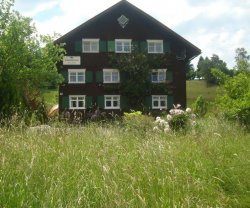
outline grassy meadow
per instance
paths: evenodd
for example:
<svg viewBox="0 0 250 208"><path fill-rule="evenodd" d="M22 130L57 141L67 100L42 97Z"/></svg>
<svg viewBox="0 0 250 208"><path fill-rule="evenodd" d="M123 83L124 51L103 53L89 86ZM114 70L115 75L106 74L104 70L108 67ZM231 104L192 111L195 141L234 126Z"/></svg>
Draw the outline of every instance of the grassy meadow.
<svg viewBox="0 0 250 208"><path fill-rule="evenodd" d="M215 100L216 97L218 93L218 86L214 85L207 85L206 81L204 80L188 80L186 81L187 93L187 105L189 106L195 101L197 97L201 95L206 100L210 102Z"/></svg>
<svg viewBox="0 0 250 208"><path fill-rule="evenodd" d="M150 122L140 123L122 123L118 122L108 123L94 123L81 126L71 126L62 124L41 130L32 128L0 128L0 207L120 207L249 207L250 203L250 147L250 135L237 125L213 118L197 119L197 126L186 133L170 133L156 132L152 130Z"/></svg>
<svg viewBox="0 0 250 208"><path fill-rule="evenodd" d="M115 120L107 122L87 123L75 126L54 121L50 123L51 127L45 126L38 128L25 126L18 122L13 121L8 127L0 127L0 208L27 207L110 207L181 207L185 208L198 207L237 207L241 208L250 207L250 134L236 123L231 123L217 116L196 119L197 126L192 127L186 132L170 132L166 133L153 130L154 125L153 118L143 116L134 119L126 120ZM190 104L201 94L206 99L212 101L215 97L216 87L206 87L204 81L187 81L187 93ZM45 101L49 107L56 103L56 91L46 91L44 95Z"/></svg>

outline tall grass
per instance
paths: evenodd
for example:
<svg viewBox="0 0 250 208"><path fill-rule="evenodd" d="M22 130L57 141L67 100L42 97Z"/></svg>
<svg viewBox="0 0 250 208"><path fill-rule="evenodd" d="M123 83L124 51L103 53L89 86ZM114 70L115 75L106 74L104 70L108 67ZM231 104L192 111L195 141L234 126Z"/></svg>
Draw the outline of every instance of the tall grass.
<svg viewBox="0 0 250 208"><path fill-rule="evenodd" d="M117 124L89 124L77 127L67 126L40 130L31 128L25 129L21 128L13 129L0 128L0 207L134 207L250 207L250 136L238 126L215 118L208 118L198 121L197 127L185 135L181 133L171 133L167 134L154 132L150 128L146 129Z"/></svg>

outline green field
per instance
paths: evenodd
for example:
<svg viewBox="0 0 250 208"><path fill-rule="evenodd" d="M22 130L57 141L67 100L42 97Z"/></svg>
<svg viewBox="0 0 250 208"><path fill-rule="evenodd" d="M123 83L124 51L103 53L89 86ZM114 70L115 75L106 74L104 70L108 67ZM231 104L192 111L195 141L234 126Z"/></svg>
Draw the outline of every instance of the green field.
<svg viewBox="0 0 250 208"><path fill-rule="evenodd" d="M239 126L214 118L208 118L204 120L198 120L198 126L190 131L185 135L181 133L163 133L153 131L150 125L137 124L133 122L124 124L118 122L102 124L87 124L83 126L72 126L60 124L53 128L38 129L13 127L12 129L0 128L0 207L108 207L231 207L249 207L250 201L250 170L250 135L243 131Z"/></svg>
<svg viewBox="0 0 250 208"><path fill-rule="evenodd" d="M214 101L217 95L218 91L219 91L218 86L214 85L211 86L207 85L205 80L188 80L187 82L186 80L187 94L187 105L189 106L195 101L197 97L201 95L202 96L208 101Z"/></svg>

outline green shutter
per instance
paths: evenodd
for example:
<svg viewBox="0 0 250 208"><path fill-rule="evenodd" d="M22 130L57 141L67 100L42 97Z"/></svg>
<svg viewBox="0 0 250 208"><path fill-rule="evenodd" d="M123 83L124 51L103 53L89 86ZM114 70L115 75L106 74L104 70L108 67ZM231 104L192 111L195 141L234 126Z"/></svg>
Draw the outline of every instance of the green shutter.
<svg viewBox="0 0 250 208"><path fill-rule="evenodd" d="M97 96L97 106L100 108L104 109L105 105L104 104L104 96Z"/></svg>
<svg viewBox="0 0 250 208"><path fill-rule="evenodd" d="M68 109L69 107L69 96L62 96L61 99L61 108L64 109Z"/></svg>
<svg viewBox="0 0 250 208"><path fill-rule="evenodd" d="M88 108L92 107L92 97L90 96L86 96L85 98L86 104L86 108Z"/></svg>
<svg viewBox="0 0 250 208"><path fill-rule="evenodd" d="M164 41L164 53L170 53L170 43L166 41Z"/></svg>
<svg viewBox="0 0 250 208"><path fill-rule="evenodd" d="M173 100L173 96L172 95L168 95L167 98L167 105L168 109L169 109L173 108L173 104L174 104Z"/></svg>
<svg viewBox="0 0 250 208"><path fill-rule="evenodd" d="M76 41L74 46L75 50L75 52L82 52L82 41Z"/></svg>
<svg viewBox="0 0 250 208"><path fill-rule="evenodd" d="M86 79L86 83L92 83L93 81L93 72L91 71L86 71L85 73Z"/></svg>
<svg viewBox="0 0 250 208"><path fill-rule="evenodd" d="M103 83L103 72L101 71L97 71L96 74L96 83Z"/></svg>
<svg viewBox="0 0 250 208"><path fill-rule="evenodd" d="M99 48L100 52L107 52L107 41L102 40L100 41L99 42Z"/></svg>
<svg viewBox="0 0 250 208"><path fill-rule="evenodd" d="M148 51L147 42L146 41L142 41L141 43L140 41L140 51L143 52L147 52Z"/></svg>
<svg viewBox="0 0 250 208"><path fill-rule="evenodd" d="M120 102L120 108L123 109L127 109L128 107L128 98L124 96L121 96L120 99L121 99Z"/></svg>
<svg viewBox="0 0 250 208"><path fill-rule="evenodd" d="M149 96L145 97L145 106L149 108L152 108L152 96Z"/></svg>
<svg viewBox="0 0 250 208"><path fill-rule="evenodd" d="M108 52L115 52L115 41L108 41Z"/></svg>
<svg viewBox="0 0 250 208"><path fill-rule="evenodd" d="M65 71L66 70L60 72L64 79L63 83L68 83L68 71L67 70Z"/></svg>
<svg viewBox="0 0 250 208"><path fill-rule="evenodd" d="M173 72L171 71L166 71L166 80L169 81L173 81Z"/></svg>
<svg viewBox="0 0 250 208"><path fill-rule="evenodd" d="M126 79L126 72L120 72L120 82L124 82Z"/></svg>
<svg viewBox="0 0 250 208"><path fill-rule="evenodd" d="M138 51L139 49L139 42L137 41L132 41L132 51Z"/></svg>

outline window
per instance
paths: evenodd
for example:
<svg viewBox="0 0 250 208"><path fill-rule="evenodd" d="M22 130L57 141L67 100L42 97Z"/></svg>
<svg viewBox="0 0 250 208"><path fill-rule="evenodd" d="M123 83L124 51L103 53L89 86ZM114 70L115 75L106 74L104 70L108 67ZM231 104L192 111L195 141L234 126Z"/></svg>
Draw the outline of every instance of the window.
<svg viewBox="0 0 250 208"><path fill-rule="evenodd" d="M103 79L104 83L119 83L120 81L119 70L115 69L103 69Z"/></svg>
<svg viewBox="0 0 250 208"><path fill-rule="evenodd" d="M131 51L131 40L129 39L116 39L115 42L115 47L116 53L130 53Z"/></svg>
<svg viewBox="0 0 250 208"><path fill-rule="evenodd" d="M120 109L120 95L105 95L105 109Z"/></svg>
<svg viewBox="0 0 250 208"><path fill-rule="evenodd" d="M151 77L152 84L153 83L158 83L165 82L166 80L166 73L167 69L158 69L156 70L152 70Z"/></svg>
<svg viewBox="0 0 250 208"><path fill-rule="evenodd" d="M153 95L152 98L152 108L154 109L158 109L167 108L167 96L165 95Z"/></svg>
<svg viewBox="0 0 250 208"><path fill-rule="evenodd" d="M69 69L68 72L68 78L69 83L74 83L78 84L81 83L85 83L85 69Z"/></svg>
<svg viewBox="0 0 250 208"><path fill-rule="evenodd" d="M98 53L99 51L99 39L83 39L83 53Z"/></svg>
<svg viewBox="0 0 250 208"><path fill-rule="evenodd" d="M163 40L147 40L148 48L148 53L163 53Z"/></svg>
<svg viewBox="0 0 250 208"><path fill-rule="evenodd" d="M85 96L83 95L71 95L73 96L69 96L70 108L71 109L85 109Z"/></svg>

